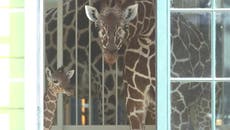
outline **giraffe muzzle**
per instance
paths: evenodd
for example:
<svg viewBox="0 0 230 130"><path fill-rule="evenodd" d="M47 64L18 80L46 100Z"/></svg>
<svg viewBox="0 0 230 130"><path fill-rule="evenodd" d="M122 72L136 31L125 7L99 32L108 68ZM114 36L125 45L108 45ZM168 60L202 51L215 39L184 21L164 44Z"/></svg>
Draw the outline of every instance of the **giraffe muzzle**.
<svg viewBox="0 0 230 130"><path fill-rule="evenodd" d="M112 65L115 63L116 63L117 59L117 54L115 53L106 52L104 55L105 61L107 64Z"/></svg>

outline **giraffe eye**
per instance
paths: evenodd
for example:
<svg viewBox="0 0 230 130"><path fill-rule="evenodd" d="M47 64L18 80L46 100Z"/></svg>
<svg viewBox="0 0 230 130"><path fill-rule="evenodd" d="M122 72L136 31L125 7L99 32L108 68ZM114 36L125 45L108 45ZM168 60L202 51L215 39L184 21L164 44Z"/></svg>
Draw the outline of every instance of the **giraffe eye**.
<svg viewBox="0 0 230 130"><path fill-rule="evenodd" d="M118 33L119 37L123 38L125 34L125 31L121 28L119 28Z"/></svg>
<svg viewBox="0 0 230 130"><path fill-rule="evenodd" d="M129 26L130 25L126 24L124 26L124 30L128 30Z"/></svg>
<svg viewBox="0 0 230 130"><path fill-rule="evenodd" d="M97 22L95 22L95 26L97 30L99 27L99 23Z"/></svg>
<svg viewBox="0 0 230 130"><path fill-rule="evenodd" d="M99 36L102 37L105 35L105 30L103 29L102 28L99 32Z"/></svg>

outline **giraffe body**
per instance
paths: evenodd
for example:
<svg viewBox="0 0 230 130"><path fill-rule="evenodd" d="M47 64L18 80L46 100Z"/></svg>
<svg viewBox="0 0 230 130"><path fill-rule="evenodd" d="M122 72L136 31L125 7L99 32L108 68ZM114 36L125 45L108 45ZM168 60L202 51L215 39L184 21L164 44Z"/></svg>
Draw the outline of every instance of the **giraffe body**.
<svg viewBox="0 0 230 130"><path fill-rule="evenodd" d="M51 130L55 116L56 109L57 105L58 94L61 93L65 94L69 96L73 95L72 89L70 85L70 79L73 75L74 74L74 70L73 70L66 72L65 73L62 67L60 68L52 74L51 70L48 68L46 68L46 72L48 83L44 97L44 130Z"/></svg>

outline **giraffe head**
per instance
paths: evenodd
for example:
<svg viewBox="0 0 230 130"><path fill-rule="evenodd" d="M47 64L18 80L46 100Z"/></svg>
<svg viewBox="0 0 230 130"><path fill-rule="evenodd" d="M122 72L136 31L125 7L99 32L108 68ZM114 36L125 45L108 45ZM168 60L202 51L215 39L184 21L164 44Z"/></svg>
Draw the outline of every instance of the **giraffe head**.
<svg viewBox="0 0 230 130"><path fill-rule="evenodd" d="M51 91L57 94L60 93L67 94L65 95L69 96L73 95L72 89L70 84L70 80L74 73L74 70L72 70L65 72L63 67L58 68L55 72L52 73L50 69L47 66L46 70L46 74L48 82L49 86L48 84L49 89L53 90Z"/></svg>
<svg viewBox="0 0 230 130"><path fill-rule="evenodd" d="M128 37L128 23L136 17L138 9L138 4L128 6L126 9L123 10L117 6L111 7L106 7L99 13L95 7L87 6L85 6L85 11L87 16L90 21L94 22L99 29L98 33L101 43L100 42L101 47L104 51L104 55L105 61L109 64L114 64L116 61L117 57L117 53L122 46L124 44Z"/></svg>

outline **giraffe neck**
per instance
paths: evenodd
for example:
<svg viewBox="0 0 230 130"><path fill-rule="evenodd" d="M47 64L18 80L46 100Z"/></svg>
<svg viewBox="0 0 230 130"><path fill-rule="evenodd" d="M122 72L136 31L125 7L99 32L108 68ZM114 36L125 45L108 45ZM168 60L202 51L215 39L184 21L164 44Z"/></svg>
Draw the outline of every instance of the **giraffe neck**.
<svg viewBox="0 0 230 130"><path fill-rule="evenodd" d="M145 91L143 87L144 86L141 82L153 84L155 85L155 52L155 30L156 24L155 20L156 16L155 11L155 0L148 0L144 1L140 0L135 0L138 4L139 12L137 18L130 25L129 37L125 51L125 75L127 76L124 76L126 81L133 86L134 86L143 92ZM138 88L138 87L142 87L143 88ZM144 88L148 89L147 87Z"/></svg>
<svg viewBox="0 0 230 130"><path fill-rule="evenodd" d="M53 124L53 122L55 115L57 104L57 93L53 92L53 90L49 88L53 88L48 86L47 90L44 96L44 130L50 130Z"/></svg>
<svg viewBox="0 0 230 130"><path fill-rule="evenodd" d="M130 124L132 129L139 129L143 130L145 123L151 124L155 123L155 63L155 29L156 25L155 20L155 0L145 0L147 1L139 0L135 0L138 4L138 15L136 19L131 22L129 32L129 37L125 53L124 81L126 94L126 102L127 112Z"/></svg>

